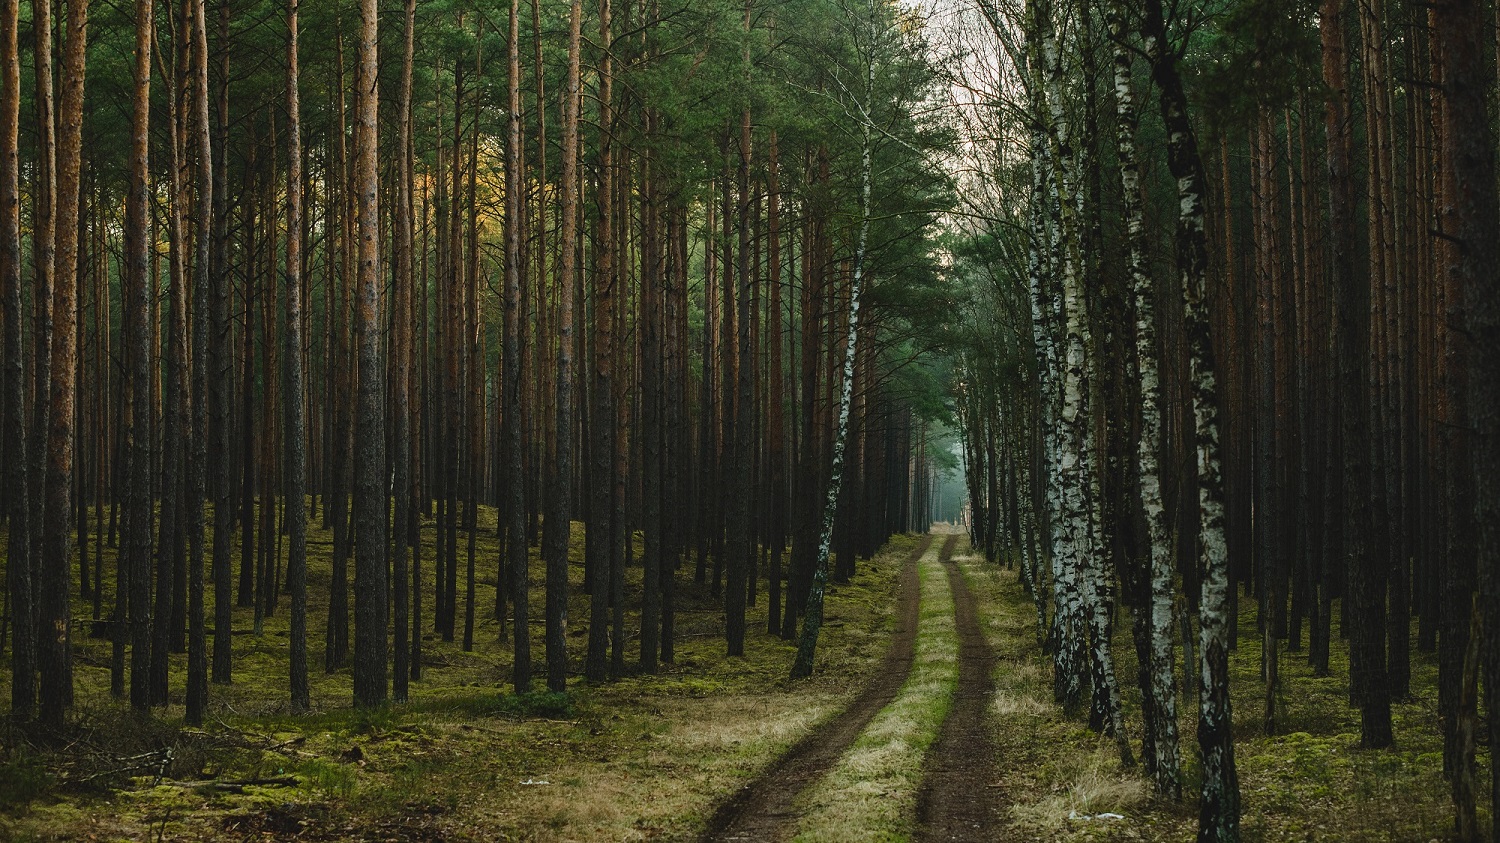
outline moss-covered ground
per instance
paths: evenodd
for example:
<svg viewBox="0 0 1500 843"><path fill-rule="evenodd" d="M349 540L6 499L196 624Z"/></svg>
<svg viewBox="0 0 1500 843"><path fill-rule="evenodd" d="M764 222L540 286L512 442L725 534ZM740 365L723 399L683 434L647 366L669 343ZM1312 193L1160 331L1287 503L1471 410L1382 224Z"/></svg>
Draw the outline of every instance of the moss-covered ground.
<svg viewBox="0 0 1500 843"><path fill-rule="evenodd" d="M91 600L75 599L76 702L66 734L44 735L9 724L0 755L0 840L556 840L609 841L694 838L718 802L842 704L879 660L890 634L897 568L916 538L898 536L848 584L832 586L815 678L799 683L785 680L795 648L765 631L765 582L751 614L744 658L725 658L721 612L686 560L679 573L676 661L650 676L630 672L613 682L591 685L579 678L589 622L588 597L582 592L582 526L574 524L568 635L571 671L566 694L510 692L511 645L492 614L497 553L493 510L480 509L475 645L469 653L431 631L432 521L424 521L424 677L411 685L411 701L370 711L353 710L350 672L321 670L332 538L315 517L309 543L313 712L293 715L288 701L286 596L256 634L251 609L234 609L234 682L211 687L208 723L201 729L182 725L186 656L173 656L171 705L141 719L109 694L110 641L88 637ZM538 688L543 686L543 571L533 551L530 571L532 638ZM626 594L627 662L638 658L639 566L630 568ZM105 549L105 614L109 612L113 550ZM0 694L8 698L8 667L4 668ZM465 537L460 533L460 573L465 562Z"/></svg>
<svg viewBox="0 0 1500 843"><path fill-rule="evenodd" d="M1240 600L1239 648L1231 654L1232 694L1244 841L1379 841L1424 843L1449 837L1453 812L1442 768L1435 655L1413 653L1412 697L1393 706L1395 747L1369 751L1359 746L1359 710L1348 706L1347 645L1335 636L1329 677L1314 677L1303 652L1281 653L1276 734L1266 735L1261 717L1264 697L1253 599ZM1181 746L1184 765L1184 799L1180 804L1156 800L1138 770L1122 769L1112 740L1090 731L1083 719L1064 715L1052 702L1051 669L1036 638L1036 613L1014 573L969 555L957 557L976 595L999 660L993 713L998 733L1000 781L991 784L1008 803L1013 834L998 839L1050 841L1133 840L1187 841L1194 839L1199 768L1196 757L1196 697L1179 696ZM1114 647L1132 741L1140 747L1140 700L1128 613L1122 612L1115 625ZM1479 793L1486 793L1488 750L1480 749ZM1488 806L1481 796L1480 824L1489 826Z"/></svg>

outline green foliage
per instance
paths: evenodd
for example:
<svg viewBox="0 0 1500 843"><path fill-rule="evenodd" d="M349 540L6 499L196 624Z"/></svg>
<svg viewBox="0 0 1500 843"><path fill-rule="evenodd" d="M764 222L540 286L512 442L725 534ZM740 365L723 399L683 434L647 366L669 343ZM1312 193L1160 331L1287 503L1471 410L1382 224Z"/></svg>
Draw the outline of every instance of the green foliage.
<svg viewBox="0 0 1500 843"><path fill-rule="evenodd" d="M28 753L16 751L0 765L0 811L14 811L23 809L40 796L52 785L52 779L39 759Z"/></svg>
<svg viewBox="0 0 1500 843"><path fill-rule="evenodd" d="M301 763L297 771L303 779L305 787L320 798L348 800L354 795L359 780L355 768L348 764L318 758Z"/></svg>
<svg viewBox="0 0 1500 843"><path fill-rule="evenodd" d="M1320 85L1321 56L1316 17L1318 4L1312 0L1240 0L1227 6L1192 42L1184 60L1184 81L1195 89L1190 92L1190 101L1202 106L1204 119L1212 126L1232 126L1250 119L1259 106L1277 110L1295 102L1298 94ZM1254 85L1244 84L1248 77L1256 80Z"/></svg>
<svg viewBox="0 0 1500 843"><path fill-rule="evenodd" d="M534 690L520 695L509 694L501 696L498 701L497 711L513 715L565 719L576 715L573 696L570 692L558 692L543 690Z"/></svg>

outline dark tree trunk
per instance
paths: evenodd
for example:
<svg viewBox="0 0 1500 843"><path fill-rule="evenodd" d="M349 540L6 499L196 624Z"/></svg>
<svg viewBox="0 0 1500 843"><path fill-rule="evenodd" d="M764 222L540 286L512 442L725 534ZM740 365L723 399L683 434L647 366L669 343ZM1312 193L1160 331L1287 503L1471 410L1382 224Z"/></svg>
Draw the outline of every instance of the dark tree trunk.
<svg viewBox="0 0 1500 843"><path fill-rule="evenodd" d="M64 710L73 703L68 525L72 510L76 383L77 277L79 245L79 196L82 112L84 95L88 1L81 0L68 6L57 115L57 147L55 261L51 302L52 337L47 398L46 456L38 588L38 666L41 676L39 712L44 725L54 729L62 724Z"/></svg>
<svg viewBox="0 0 1500 843"><path fill-rule="evenodd" d="M291 595L289 678L291 702L294 711L306 711L310 706L307 652L307 530L306 487L307 465L304 390L302 238L303 222L299 58L299 0L287 0L287 61L286 106L288 112L287 229L285 276L285 371L283 387L286 530L289 536L287 580Z"/></svg>
<svg viewBox="0 0 1500 843"><path fill-rule="evenodd" d="M153 29L152 0L137 0L134 84L125 234L126 244L126 286L122 292L122 317L128 367L125 389L127 429L124 435L129 453L126 491L128 514L127 554L129 575L128 614L132 654L130 692L131 707L139 712L150 709L150 619L153 510L152 489L151 387L153 362L151 353L149 311L154 286L151 281L148 210L150 84Z"/></svg>
<svg viewBox="0 0 1500 843"><path fill-rule="evenodd" d="M32 716L36 700L36 628L32 625L33 591L30 538L31 519L26 472L28 461L22 340L19 203L19 107L20 103L19 24L18 0L0 1L0 298L4 311L4 370L0 380L5 390L0 396L0 417L4 432L4 456L0 484L5 487L5 512L7 527L7 591L13 632L11 659L11 711L22 722Z"/></svg>

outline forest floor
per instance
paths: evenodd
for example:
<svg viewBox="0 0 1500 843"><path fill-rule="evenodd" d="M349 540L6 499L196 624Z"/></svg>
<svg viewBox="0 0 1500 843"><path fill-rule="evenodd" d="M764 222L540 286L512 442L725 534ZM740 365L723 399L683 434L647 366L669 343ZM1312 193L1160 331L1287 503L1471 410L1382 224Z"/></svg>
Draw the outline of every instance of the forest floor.
<svg viewBox="0 0 1500 843"><path fill-rule="evenodd" d="M486 841L763 840L1192 840L1196 821L1195 699L1179 701L1186 797L1180 804L1155 800L1137 770L1121 766L1115 745L1051 703L1051 671L1036 638L1036 611L1010 571L981 562L961 536L897 536L848 583L832 586L814 679L786 680L795 647L764 631L764 602L752 610L745 658L724 658L721 611L687 564L680 575L677 660L652 677L633 673L597 686L572 678L567 694L510 694L510 648L491 612L478 610L473 651L425 630L424 675L408 703L366 712L352 710L348 669L313 675L313 713L293 715L287 701L285 603L255 634L249 609L235 609L235 682L211 687L210 724L199 730L181 725L184 661L173 662L173 704L150 720L137 718L109 696L109 641L79 638L75 724L66 734L42 737L7 726L0 758L0 840L318 840ZM1437 720L1435 658L1413 656L1413 697L1394 706L1396 748L1369 752L1358 747L1358 711L1347 706L1346 653L1336 641L1333 677L1314 678L1300 653L1282 654L1277 735L1262 732L1258 646L1241 646L1233 655L1236 748L1247 841L1426 841L1443 839L1451 825ZM1128 616L1121 614L1115 648L1130 734L1138 740L1139 702ZM493 511L481 510L478 606L493 606ZM575 564L568 638L578 667L587 637L588 605ZM326 605L330 546L326 531L310 542L312 605ZM541 662L541 566L532 560L533 653ZM1241 641L1256 642L1252 601L1242 601ZM321 664L322 613L314 609L310 656ZM626 605L637 603L639 569L632 569Z"/></svg>

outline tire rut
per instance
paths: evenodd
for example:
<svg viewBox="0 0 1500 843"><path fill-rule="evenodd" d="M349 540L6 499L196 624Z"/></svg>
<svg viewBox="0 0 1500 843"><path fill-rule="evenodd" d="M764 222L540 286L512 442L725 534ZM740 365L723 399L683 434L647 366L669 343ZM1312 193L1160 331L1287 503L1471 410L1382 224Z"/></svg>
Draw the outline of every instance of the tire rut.
<svg viewBox="0 0 1500 843"><path fill-rule="evenodd" d="M955 623L959 641L958 683L950 711L927 757L926 772L917 800L917 841L991 841L1004 824L1001 805L992 788L996 775L996 749L987 714L995 689L993 675L997 659L980 624L976 600L950 556L958 535L950 535L940 558L946 569L955 607Z"/></svg>
<svg viewBox="0 0 1500 843"><path fill-rule="evenodd" d="M838 713L799 741L757 779L740 789L714 813L702 838L705 843L725 841L776 841L791 836L798 814L793 807L795 798L831 768L858 737L872 718L894 699L910 671L914 658L919 614L917 560L928 551L934 536L928 533L903 561L899 584L898 621L892 645L869 682L842 712ZM951 550L952 536L944 548L945 554Z"/></svg>

